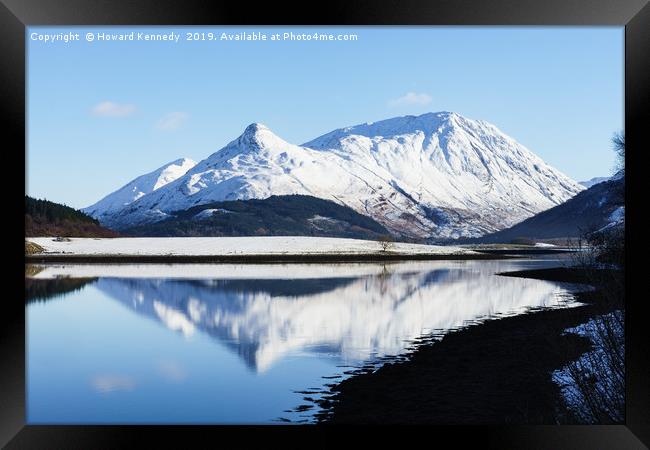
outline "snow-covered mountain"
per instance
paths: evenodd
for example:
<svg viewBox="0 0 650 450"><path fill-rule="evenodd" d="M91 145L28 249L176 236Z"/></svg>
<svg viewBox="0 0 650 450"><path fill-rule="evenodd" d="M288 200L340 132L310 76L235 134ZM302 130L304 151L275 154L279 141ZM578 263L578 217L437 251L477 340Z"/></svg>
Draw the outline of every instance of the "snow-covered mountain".
<svg viewBox="0 0 650 450"><path fill-rule="evenodd" d="M140 176L131 181L118 190L108 195L99 201L92 205L81 210L94 217L102 222L110 222L110 217L128 205L145 195L152 192L184 175L187 171L196 165L196 162L187 158L182 158L171 162L149 173Z"/></svg>
<svg viewBox="0 0 650 450"><path fill-rule="evenodd" d="M588 180L579 182L579 184L585 187L585 188L589 188L597 184L607 181L611 179L611 177L595 177Z"/></svg>
<svg viewBox="0 0 650 450"><path fill-rule="evenodd" d="M335 130L300 146L288 143L261 124L251 124L241 136L193 167L177 179L100 218L103 224L119 229L165 219L175 211L210 202L240 199L264 198L274 195L304 194L336 201L373 218L395 234L407 237L440 239L478 236L505 228L569 199L584 188L560 172L544 163L540 158L487 122L471 120L449 111L415 116L407 116Z"/></svg>

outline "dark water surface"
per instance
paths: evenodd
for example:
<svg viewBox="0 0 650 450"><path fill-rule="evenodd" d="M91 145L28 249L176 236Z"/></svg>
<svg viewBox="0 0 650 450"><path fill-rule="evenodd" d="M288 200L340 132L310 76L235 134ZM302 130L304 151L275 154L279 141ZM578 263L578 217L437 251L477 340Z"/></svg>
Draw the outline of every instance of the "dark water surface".
<svg viewBox="0 0 650 450"><path fill-rule="evenodd" d="M315 410L306 397L316 397L323 386L343 379L351 369L406 353L415 339L499 316L524 313L534 307L567 307L571 286L552 282L494 275L499 272L564 265L562 261L542 257L518 260L409 262L382 264L149 265L68 265L30 266L27 271L27 423L119 423L251 423L258 424L309 421Z"/></svg>

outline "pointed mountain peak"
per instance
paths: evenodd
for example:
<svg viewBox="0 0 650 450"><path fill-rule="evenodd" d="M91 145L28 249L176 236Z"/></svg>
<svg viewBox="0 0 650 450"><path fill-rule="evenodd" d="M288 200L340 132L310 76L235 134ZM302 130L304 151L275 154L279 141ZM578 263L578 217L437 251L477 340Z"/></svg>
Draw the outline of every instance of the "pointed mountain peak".
<svg viewBox="0 0 650 450"><path fill-rule="evenodd" d="M250 149L266 148L281 145L288 145L285 141L272 132L268 127L260 123L253 123L246 127L243 133L236 141L239 146Z"/></svg>
<svg viewBox="0 0 650 450"><path fill-rule="evenodd" d="M270 132L270 130L266 125L259 123L255 122L248 125L244 131L243 135L254 135L263 132L267 131Z"/></svg>

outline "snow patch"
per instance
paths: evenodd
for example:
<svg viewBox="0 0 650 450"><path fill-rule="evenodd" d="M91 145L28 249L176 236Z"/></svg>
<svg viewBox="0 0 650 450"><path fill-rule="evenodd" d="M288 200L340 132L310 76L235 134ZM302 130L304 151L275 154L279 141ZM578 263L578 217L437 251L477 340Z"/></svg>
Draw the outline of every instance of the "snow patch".
<svg viewBox="0 0 650 450"><path fill-rule="evenodd" d="M546 248L556 247L556 245L548 243L545 243L539 242L534 244L535 247Z"/></svg>
<svg viewBox="0 0 650 450"><path fill-rule="evenodd" d="M225 209L217 208L212 208L210 209L205 209L201 211L192 217L193 219L198 220L202 220L210 218L215 214L213 213L231 213L233 212Z"/></svg>
<svg viewBox="0 0 650 450"><path fill-rule="evenodd" d="M611 213L609 217L609 221L616 224L622 222L624 219L625 212L625 208L624 206L620 206Z"/></svg>

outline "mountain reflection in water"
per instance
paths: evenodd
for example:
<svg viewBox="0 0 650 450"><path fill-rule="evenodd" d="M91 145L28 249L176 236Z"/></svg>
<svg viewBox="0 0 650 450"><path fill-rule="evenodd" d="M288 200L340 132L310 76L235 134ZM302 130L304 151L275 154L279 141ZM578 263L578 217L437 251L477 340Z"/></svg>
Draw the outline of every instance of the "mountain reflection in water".
<svg viewBox="0 0 650 450"><path fill-rule="evenodd" d="M412 340L428 332L453 329L465 323L492 316L518 313L530 308L558 306L563 300L560 294L566 291L552 282L496 276L495 272L504 269L504 262L436 262L427 269L399 271L399 267L378 266L376 272L362 276L292 279L218 279L100 278L95 285L101 291L136 312L160 322L170 330L190 336L198 332L206 333L235 351L254 371L263 372L285 355L303 352L337 354L347 363L356 364L375 356L396 355L404 351Z"/></svg>

